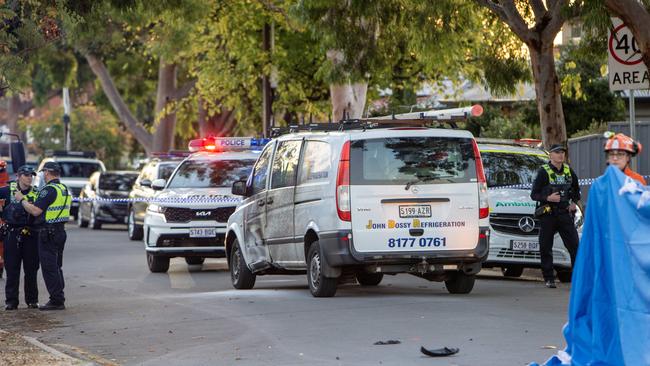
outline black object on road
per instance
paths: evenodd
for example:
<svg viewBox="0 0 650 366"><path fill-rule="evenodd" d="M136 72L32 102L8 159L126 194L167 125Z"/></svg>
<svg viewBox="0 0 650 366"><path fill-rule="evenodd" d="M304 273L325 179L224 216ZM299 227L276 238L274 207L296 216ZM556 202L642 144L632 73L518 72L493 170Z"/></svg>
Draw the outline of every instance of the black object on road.
<svg viewBox="0 0 650 366"><path fill-rule="evenodd" d="M459 352L459 348L451 348L445 347L443 348L430 350L423 347L421 347L421 352L426 355L432 357L443 357L453 355Z"/></svg>
<svg viewBox="0 0 650 366"><path fill-rule="evenodd" d="M375 345L391 345L398 344L402 343L398 340L389 340L385 341L378 341L373 344Z"/></svg>

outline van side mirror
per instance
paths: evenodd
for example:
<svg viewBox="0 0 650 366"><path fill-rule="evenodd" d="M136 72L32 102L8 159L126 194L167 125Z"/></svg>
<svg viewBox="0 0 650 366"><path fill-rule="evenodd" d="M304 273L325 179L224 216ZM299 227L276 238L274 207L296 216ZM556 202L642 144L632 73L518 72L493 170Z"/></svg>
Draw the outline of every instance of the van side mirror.
<svg viewBox="0 0 650 366"><path fill-rule="evenodd" d="M152 181L148 179L144 179L140 182L140 186L145 187L151 187L152 183Z"/></svg>
<svg viewBox="0 0 650 366"><path fill-rule="evenodd" d="M166 184L166 180L164 179L157 179L152 182L151 183L151 188L154 190L163 190Z"/></svg>
<svg viewBox="0 0 650 366"><path fill-rule="evenodd" d="M246 197L247 195L247 187L246 182L245 180L241 180L233 183L231 191L233 195L237 195Z"/></svg>

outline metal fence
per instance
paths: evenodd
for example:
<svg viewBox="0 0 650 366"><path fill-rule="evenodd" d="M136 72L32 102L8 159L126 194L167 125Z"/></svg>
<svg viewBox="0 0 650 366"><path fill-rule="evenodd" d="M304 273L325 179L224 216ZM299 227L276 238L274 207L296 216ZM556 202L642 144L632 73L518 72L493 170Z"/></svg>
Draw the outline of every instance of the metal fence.
<svg viewBox="0 0 650 366"><path fill-rule="evenodd" d="M571 166L574 170L580 179L598 178L604 172L606 165L606 157L603 151L603 145L605 140L601 133L569 139L568 141L569 155ZM636 124L636 138L644 147L644 151L637 156L638 172L643 175L650 175L650 122L643 121ZM608 122L608 128L610 131L619 132L629 135L629 122ZM584 202L586 202L590 185L580 187Z"/></svg>

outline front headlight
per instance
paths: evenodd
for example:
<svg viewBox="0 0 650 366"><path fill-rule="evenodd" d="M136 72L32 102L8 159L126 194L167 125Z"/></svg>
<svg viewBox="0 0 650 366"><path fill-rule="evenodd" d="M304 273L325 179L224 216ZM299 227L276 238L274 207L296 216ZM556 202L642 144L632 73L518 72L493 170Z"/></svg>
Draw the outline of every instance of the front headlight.
<svg viewBox="0 0 650 366"><path fill-rule="evenodd" d="M153 213L159 213L161 214L165 212L166 207L156 204L152 203L153 204L149 204L147 208L147 211Z"/></svg>
<svg viewBox="0 0 650 366"><path fill-rule="evenodd" d="M574 224L577 229L581 227L584 223L584 219L582 210L581 210L580 206L577 206L577 209L574 216Z"/></svg>

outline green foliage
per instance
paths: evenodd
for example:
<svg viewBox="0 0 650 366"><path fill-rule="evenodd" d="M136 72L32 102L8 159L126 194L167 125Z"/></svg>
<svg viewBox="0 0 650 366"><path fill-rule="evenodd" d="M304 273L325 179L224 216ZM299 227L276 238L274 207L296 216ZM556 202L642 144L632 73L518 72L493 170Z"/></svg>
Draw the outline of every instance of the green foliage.
<svg viewBox="0 0 650 366"><path fill-rule="evenodd" d="M99 110L93 106L84 106L72 110L70 126L72 150L95 151L100 159L111 169L120 167L120 160L128 151L130 144L130 137L122 130L118 121L110 112ZM45 150L64 150L64 127L62 119L64 109L60 108L53 111L47 111L41 119L30 118L24 119L19 122L21 130L28 131L34 142L34 150L43 157Z"/></svg>
<svg viewBox="0 0 650 366"><path fill-rule="evenodd" d="M538 126L538 120L531 121L527 121L523 112L530 103L514 104L510 110L505 110L498 106L484 106L484 112L480 117L471 119L466 122L463 127L472 132L475 136L506 139L525 138L540 138L540 132Z"/></svg>

